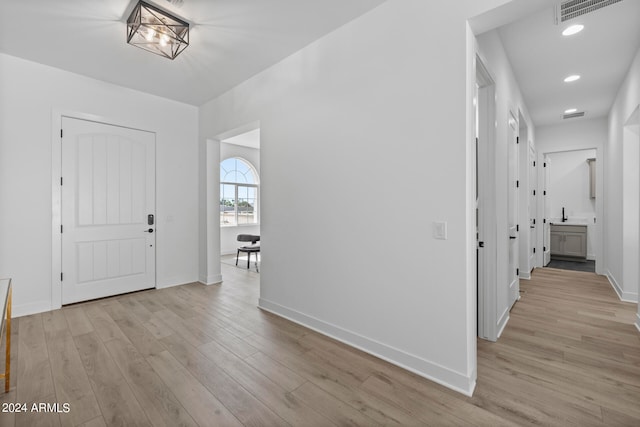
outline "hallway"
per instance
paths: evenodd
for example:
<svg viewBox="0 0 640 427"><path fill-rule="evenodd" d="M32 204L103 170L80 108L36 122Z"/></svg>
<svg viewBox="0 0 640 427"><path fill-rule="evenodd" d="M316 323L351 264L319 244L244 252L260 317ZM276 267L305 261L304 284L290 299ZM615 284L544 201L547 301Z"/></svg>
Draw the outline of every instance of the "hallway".
<svg viewBox="0 0 640 427"><path fill-rule="evenodd" d="M495 413L520 423L524 421L543 424L616 425L640 425L640 339L640 335L634 325L636 305L620 301L605 277L590 273L547 268L534 270L531 281L521 281L521 299L512 309L507 327L497 343L478 341L478 384L473 401ZM496 396L500 396L499 404L494 403Z"/></svg>

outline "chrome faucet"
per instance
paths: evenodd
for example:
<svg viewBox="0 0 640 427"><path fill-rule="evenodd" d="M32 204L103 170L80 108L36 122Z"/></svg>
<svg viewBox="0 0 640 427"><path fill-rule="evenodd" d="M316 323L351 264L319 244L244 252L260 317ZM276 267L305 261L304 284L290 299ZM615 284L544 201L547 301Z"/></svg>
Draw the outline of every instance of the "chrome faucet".
<svg viewBox="0 0 640 427"><path fill-rule="evenodd" d="M563 206L562 211L562 222L566 222L568 219L569 218L565 216L565 209Z"/></svg>

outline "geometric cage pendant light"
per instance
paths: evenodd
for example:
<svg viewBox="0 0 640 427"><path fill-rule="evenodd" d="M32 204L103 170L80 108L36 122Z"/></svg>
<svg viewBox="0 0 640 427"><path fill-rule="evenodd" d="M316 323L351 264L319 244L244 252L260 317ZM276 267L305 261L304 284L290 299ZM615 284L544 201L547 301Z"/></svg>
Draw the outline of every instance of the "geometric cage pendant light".
<svg viewBox="0 0 640 427"><path fill-rule="evenodd" d="M173 60L179 54L189 45L189 24L182 20L150 4L143 1L139 1L128 18L127 23L127 43Z"/></svg>

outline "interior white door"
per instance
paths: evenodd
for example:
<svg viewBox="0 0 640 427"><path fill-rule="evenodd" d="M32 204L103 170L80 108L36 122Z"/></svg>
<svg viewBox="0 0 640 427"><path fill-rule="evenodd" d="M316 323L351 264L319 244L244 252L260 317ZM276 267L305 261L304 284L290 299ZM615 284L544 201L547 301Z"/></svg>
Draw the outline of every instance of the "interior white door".
<svg viewBox="0 0 640 427"><path fill-rule="evenodd" d="M509 300L510 305L514 303L519 297L519 287L518 262L519 258L518 245L519 247L518 238L519 231L518 220L518 191L519 187L518 176L518 124L512 113L509 120L508 137L508 237L509 241L508 245L509 259L508 266Z"/></svg>
<svg viewBox="0 0 640 427"><path fill-rule="evenodd" d="M543 237L543 266L547 266L549 264L551 257L551 250L550 215L550 210L548 194L548 190L550 179L549 173L550 169L550 157L545 154L543 163L544 175L544 183L543 198L544 204Z"/></svg>
<svg viewBox="0 0 640 427"><path fill-rule="evenodd" d="M536 265L537 231L536 217L537 207L537 198L538 194L537 189L537 174L536 153L534 147L530 143L529 148L528 168L529 166L529 214L530 240L531 246L529 250L530 258L529 266L532 270Z"/></svg>
<svg viewBox="0 0 640 427"><path fill-rule="evenodd" d="M62 284L62 303L66 304L155 287L155 220L153 216L155 208L155 137L153 133L83 120L63 117L62 122Z"/></svg>

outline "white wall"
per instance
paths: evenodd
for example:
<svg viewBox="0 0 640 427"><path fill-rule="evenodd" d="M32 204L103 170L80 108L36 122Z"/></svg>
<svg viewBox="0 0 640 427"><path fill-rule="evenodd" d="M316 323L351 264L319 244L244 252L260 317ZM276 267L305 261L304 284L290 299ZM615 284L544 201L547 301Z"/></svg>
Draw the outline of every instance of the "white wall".
<svg viewBox="0 0 640 427"><path fill-rule="evenodd" d="M549 180L547 187L547 203L549 203L549 211L551 215L551 222L561 222L562 216L562 208L565 207L565 216L570 221L584 222L587 226L587 259L595 259L595 251L596 199L590 197L590 174L587 159L596 158L596 149L591 149L573 151L555 152L549 153L550 164L546 165L549 169Z"/></svg>
<svg viewBox="0 0 640 427"><path fill-rule="evenodd" d="M112 123L156 132L157 251L157 286L161 287L194 281L197 277L198 255L197 251L198 229L196 220L198 215L197 180L197 142L198 110L194 107L127 89L0 53L0 172L0 277L12 277L14 286L14 314L18 316L52 309L52 242L52 153L53 129L59 126L52 122L55 112L89 114Z"/></svg>
<svg viewBox="0 0 640 427"><path fill-rule="evenodd" d="M505 1L459 1L456 6L419 0L390 0L200 108L200 142L257 119L261 125L261 174L263 257L260 306L328 334L468 394L475 384L475 270L473 182L473 123L473 46L468 46L467 18ZM433 239L433 221L448 222L448 240ZM407 249L408 235L415 245ZM281 209L292 204L300 209Z"/></svg>
<svg viewBox="0 0 640 427"><path fill-rule="evenodd" d="M237 239L237 234L251 234L260 235L260 224L256 225L251 225L231 226L221 227L220 234L220 246L221 254L236 254L236 250L239 245ZM260 150L258 149L232 144L222 142L220 145L220 160L222 161L228 158L237 157L241 158L247 161L255 168L258 173L258 177L260 177ZM260 195L259 197L259 205L261 202Z"/></svg>
<svg viewBox="0 0 640 427"><path fill-rule="evenodd" d="M607 274L621 297L626 300L638 301L638 280L625 280L625 265L636 265L640 263L638 259L626 259L624 250L626 229L625 225L631 228L628 219L633 214L624 204L624 190L629 168L638 168L640 159L626 158L634 162L624 161L628 154L625 150L624 135L624 126L634 111L640 103L640 51L638 51L626 77L618 92L617 97L610 111L608 119L609 131L605 154L606 167L605 172L606 197L605 212L605 234L604 249L606 256ZM640 326L640 313L638 323Z"/></svg>
<svg viewBox="0 0 640 427"><path fill-rule="evenodd" d="M587 157L596 157L596 174L595 225L589 209L589 202L584 203L582 208L576 207L570 209L570 216L583 216L588 217L588 242L590 246L588 250L588 256L596 261L596 273L605 274L606 268L611 259L608 253L604 250L603 241L603 225L607 219L604 210L608 202L609 195L605 194L604 187L606 181L604 147L607 140L607 118L597 118L595 119L572 119L563 124L538 127L537 134L538 161L542 166L545 154L555 153L578 152L582 162ZM564 203L568 203L565 199L570 196L566 194L557 201L558 205L549 210L549 222L561 217L561 209ZM550 168L550 174L561 173L556 166L552 156ZM544 218L544 205L540 202L539 211L539 222ZM544 188L544 173L539 173L539 188ZM538 237L541 247L549 242L543 242L542 228L540 228ZM552 197L557 190L551 185L548 200ZM595 156L587 155L585 150L592 150L591 155L595 150ZM585 187L581 190L587 191Z"/></svg>
<svg viewBox="0 0 640 427"><path fill-rule="evenodd" d="M485 242L485 246L496 245L498 262L497 269L496 292L497 310L496 317L497 327L500 332L507 323L511 306L515 301L509 288L508 268L509 250L508 211L508 137L509 119L511 112L518 119L520 111L527 123L528 135L520 135L519 153L526 158L528 154L528 141L532 141L535 147L535 131L526 106L497 30L493 30L479 36L477 40L479 55L495 83L496 99L496 120L495 163L497 236L489 243ZM527 192L521 190L529 187L528 171L520 169L519 174L520 186L519 205L526 206L528 201ZM521 247L528 248L530 244L528 218L519 218L520 230L518 237L522 242ZM519 267L522 273L528 273L533 266L529 266L529 257L524 256Z"/></svg>

